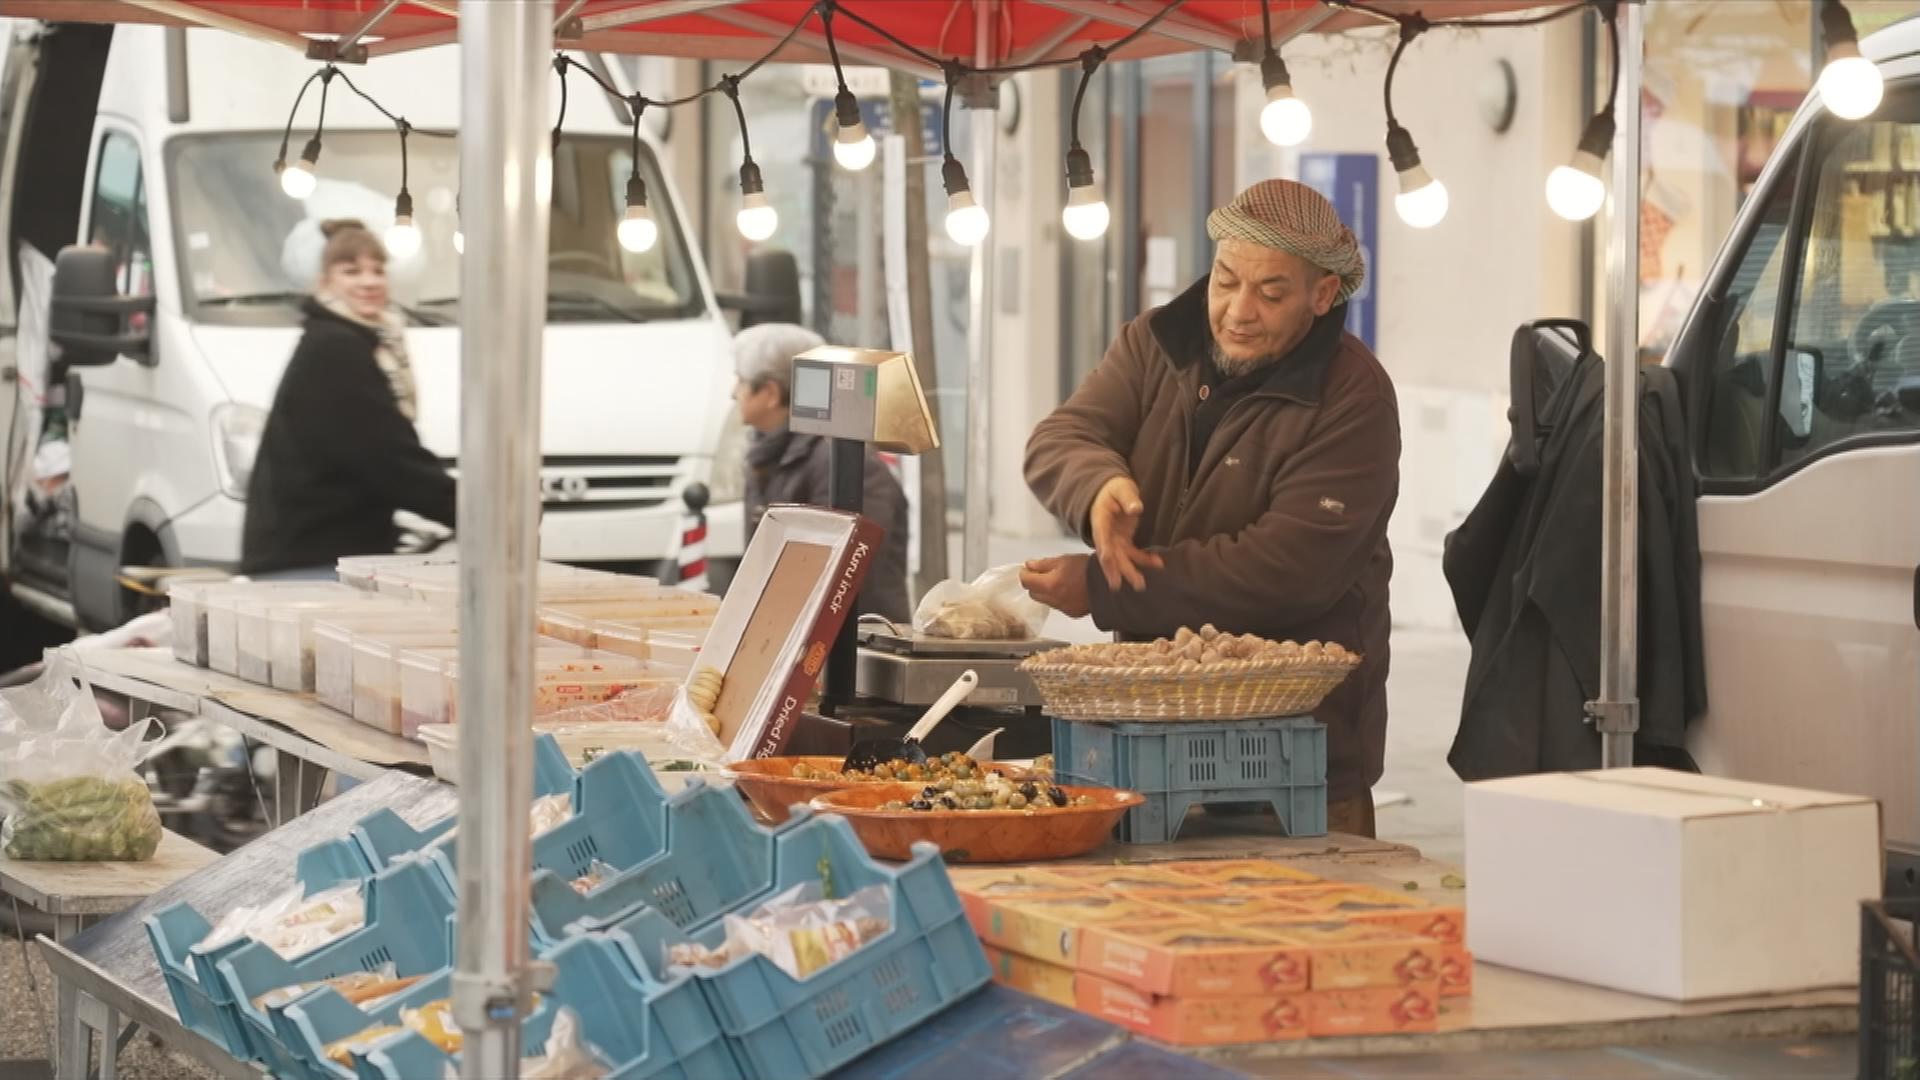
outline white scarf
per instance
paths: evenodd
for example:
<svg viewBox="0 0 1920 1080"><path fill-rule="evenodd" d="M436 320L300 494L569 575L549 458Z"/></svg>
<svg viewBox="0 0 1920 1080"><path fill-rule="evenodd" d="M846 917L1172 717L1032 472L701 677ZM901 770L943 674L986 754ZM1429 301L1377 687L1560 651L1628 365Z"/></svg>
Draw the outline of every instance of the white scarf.
<svg viewBox="0 0 1920 1080"><path fill-rule="evenodd" d="M386 377L400 412L410 421L417 420L417 387L410 364L405 341L406 320L395 307L386 307L375 321L359 315L339 298L322 293L316 298L328 311L352 323L374 330L378 336L375 352L376 362Z"/></svg>

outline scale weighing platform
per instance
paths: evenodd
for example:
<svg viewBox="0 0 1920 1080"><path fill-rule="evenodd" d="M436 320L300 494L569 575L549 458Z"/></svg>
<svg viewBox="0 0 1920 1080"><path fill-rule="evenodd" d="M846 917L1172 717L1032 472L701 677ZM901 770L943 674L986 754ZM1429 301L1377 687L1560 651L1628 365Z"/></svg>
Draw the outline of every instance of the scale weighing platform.
<svg viewBox="0 0 1920 1080"><path fill-rule="evenodd" d="M859 696L906 706L930 706L968 669L977 672L980 683L963 704L967 706L1006 709L1037 709L1044 704L1030 678L1018 669L1021 662L1033 654L1065 646L1053 640L989 641L946 639L899 632L889 626L864 625L860 627L856 685Z"/></svg>

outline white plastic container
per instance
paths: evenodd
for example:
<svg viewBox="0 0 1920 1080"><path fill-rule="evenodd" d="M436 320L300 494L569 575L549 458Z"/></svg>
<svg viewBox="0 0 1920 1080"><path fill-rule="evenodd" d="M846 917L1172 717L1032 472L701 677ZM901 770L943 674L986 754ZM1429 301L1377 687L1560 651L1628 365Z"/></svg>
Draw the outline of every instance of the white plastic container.
<svg viewBox="0 0 1920 1080"><path fill-rule="evenodd" d="M553 734L571 764L578 770L602 753L633 750L645 756L663 790L670 795L684 789L689 779L698 776L710 786L730 786L718 762L704 762L682 757L667 739L662 724L610 722L556 726L534 725L535 732ZM459 760L458 727L449 724L421 726L418 738L428 749L430 763L437 777L457 785Z"/></svg>
<svg viewBox="0 0 1920 1080"><path fill-rule="evenodd" d="M454 623L447 613L430 612L420 615L377 612L334 616L325 621L316 621L312 626L315 685L315 692L321 704L349 716L354 715L354 648L358 635L364 632L451 634L458 633Z"/></svg>
<svg viewBox="0 0 1920 1080"><path fill-rule="evenodd" d="M182 582L173 585L168 591L172 649L175 659L204 669L209 664L209 647L206 602L211 591L220 585L204 582Z"/></svg>
<svg viewBox="0 0 1920 1080"><path fill-rule="evenodd" d="M425 614L417 605L384 599L369 593L343 589L344 599L305 601L277 606L268 615L268 646L273 687L293 693L314 693L316 677L313 628L318 623L341 619L358 619L375 615L405 618Z"/></svg>
<svg viewBox="0 0 1920 1080"><path fill-rule="evenodd" d="M443 632L423 632L418 634L364 635L356 637L353 646L353 716L359 722L394 735L404 735L401 709L399 656L410 651L422 651L444 658L458 655L458 634Z"/></svg>

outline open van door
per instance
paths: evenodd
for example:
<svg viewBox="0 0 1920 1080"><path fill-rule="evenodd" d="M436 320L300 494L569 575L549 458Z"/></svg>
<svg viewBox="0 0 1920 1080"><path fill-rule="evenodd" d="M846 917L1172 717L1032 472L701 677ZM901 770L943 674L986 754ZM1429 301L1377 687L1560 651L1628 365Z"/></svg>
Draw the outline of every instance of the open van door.
<svg viewBox="0 0 1920 1080"><path fill-rule="evenodd" d="M1803 112L1751 196L1670 358L1687 385L1699 501L1709 715L1693 729L1690 750L1708 773L1874 796L1882 802L1889 847L1920 849L1920 124L1920 64L1889 67L1886 98L1872 118L1850 123L1815 108Z"/></svg>
<svg viewBox="0 0 1920 1080"><path fill-rule="evenodd" d="M17 243L5 225L6 214L0 212L0 293L0 583L10 579L15 504L28 474L30 432L33 426L29 414L39 396L33 388L22 385L22 367L18 353ZM0 19L0 208L12 207L18 166L25 101L31 91L36 51L28 37L28 27L17 20Z"/></svg>

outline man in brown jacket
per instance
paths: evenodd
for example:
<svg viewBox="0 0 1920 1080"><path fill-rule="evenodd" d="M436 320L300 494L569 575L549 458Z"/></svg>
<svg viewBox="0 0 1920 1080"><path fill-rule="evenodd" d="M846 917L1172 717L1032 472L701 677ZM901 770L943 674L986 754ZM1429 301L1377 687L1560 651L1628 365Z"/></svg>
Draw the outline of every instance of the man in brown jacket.
<svg viewBox="0 0 1920 1080"><path fill-rule="evenodd" d="M1029 562L1022 579L1035 597L1072 617L1091 615L1098 626L1131 639L1150 639L1210 623L1222 630L1284 640L1337 642L1364 655L1363 665L1315 711L1329 735L1329 827L1334 831L1373 835L1371 788L1381 775L1385 740L1391 558L1386 527L1397 496L1400 440L1395 390L1380 363L1359 340L1344 332L1346 301L1363 283L1365 267L1354 238L1325 198L1299 183L1274 179L1251 187L1207 220L1217 250L1209 275L1171 302L1130 322L1077 393L1036 428L1027 446L1025 476L1036 497L1092 545L1095 553Z"/></svg>

